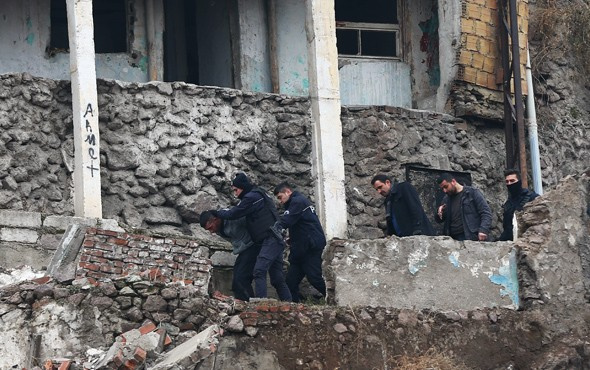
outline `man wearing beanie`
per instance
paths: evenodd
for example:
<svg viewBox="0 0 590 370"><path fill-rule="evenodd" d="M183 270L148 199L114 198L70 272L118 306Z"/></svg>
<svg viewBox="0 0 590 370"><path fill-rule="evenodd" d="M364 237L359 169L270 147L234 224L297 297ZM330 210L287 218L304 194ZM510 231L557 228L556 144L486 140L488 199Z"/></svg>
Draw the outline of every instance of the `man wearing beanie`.
<svg viewBox="0 0 590 370"><path fill-rule="evenodd" d="M276 290L280 300L291 301L292 297L286 284L283 272L283 258L284 244L283 240L276 236L270 229L279 218L273 200L261 189L253 185L244 173L238 173L232 181L232 189L240 201L234 208L211 211L217 217L227 220L234 220L245 216L247 229L254 243L261 246L255 265L253 273L256 297L267 298L266 274L269 273L271 284Z"/></svg>
<svg viewBox="0 0 590 370"><path fill-rule="evenodd" d="M515 169L509 169L504 171L505 181L509 195L507 200L503 206L503 231L499 239L501 241L514 240L513 229L513 220L514 212L522 210L525 204L540 196L532 190L522 188L522 183L520 180L520 172Z"/></svg>

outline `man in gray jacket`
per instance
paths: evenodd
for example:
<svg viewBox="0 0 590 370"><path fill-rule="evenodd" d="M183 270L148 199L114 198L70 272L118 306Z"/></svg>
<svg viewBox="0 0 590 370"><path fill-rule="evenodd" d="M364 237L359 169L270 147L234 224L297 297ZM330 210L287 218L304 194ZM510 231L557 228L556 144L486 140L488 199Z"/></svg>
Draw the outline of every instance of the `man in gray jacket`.
<svg viewBox="0 0 590 370"><path fill-rule="evenodd" d="M209 211L205 211L200 216L200 225L208 231L219 235L225 239L231 242L233 249L233 254L238 255L233 268L232 290L234 293L235 298L246 301L255 296L252 286L253 276L253 272L257 257L261 247L260 243L254 243L246 227L246 221L244 217L234 220L224 220L215 216Z"/></svg>
<svg viewBox="0 0 590 370"><path fill-rule="evenodd" d="M436 216L437 223L444 222L443 234L451 236L455 240L487 241L491 226L492 218L491 211L481 192L473 187L462 185L449 173L444 173L438 178L437 182L442 191L446 194L443 199Z"/></svg>

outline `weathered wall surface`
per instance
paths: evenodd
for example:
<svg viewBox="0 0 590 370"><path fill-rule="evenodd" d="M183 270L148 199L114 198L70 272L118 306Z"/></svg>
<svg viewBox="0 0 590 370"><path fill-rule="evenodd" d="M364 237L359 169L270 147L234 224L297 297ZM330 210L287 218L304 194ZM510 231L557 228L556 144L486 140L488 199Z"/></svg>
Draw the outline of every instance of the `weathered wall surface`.
<svg viewBox="0 0 590 370"><path fill-rule="evenodd" d="M504 155L503 132L494 127L478 124L471 124L448 115L386 107L382 109L368 107L343 109L342 117L344 141L347 195L351 238L378 237L383 235L379 227L385 227L382 223L385 218L383 207L383 199L370 185L371 178L378 172L386 173L399 181L405 181L405 165L416 165L429 168L458 171L471 172L474 186L482 190L489 203L494 215L493 224L498 225L498 213L506 196L503 181ZM424 204L426 212L434 212L435 206Z"/></svg>
<svg viewBox="0 0 590 370"><path fill-rule="evenodd" d="M102 158L103 215L135 228L149 228L154 231L197 233L197 214L203 210L232 203L228 179L239 170L249 173L256 182L269 189L285 178L313 197L313 183L310 160L311 122L308 99L267 94L247 93L229 89L198 87L181 83L126 84L108 81L99 83L99 104ZM386 107L350 108L342 109L343 137L350 238L382 237L383 218L382 199L371 187L370 179L377 172L387 173L399 180L404 179L404 166L411 164L429 168L471 172L474 185L483 191L494 213L494 224L498 226L501 207L506 195L502 174L504 163L503 131L495 125L466 121L442 114ZM73 153L70 88L68 83L35 78L25 74L1 75L0 104L0 208L73 215L72 180ZM545 182L553 185L560 176L578 171L586 165L590 153L589 144L583 139L585 121L577 120L567 127L556 127L541 137L544 171L551 175Z"/></svg>
<svg viewBox="0 0 590 370"><path fill-rule="evenodd" d="M199 211L230 204L230 177L239 170L247 172L254 180L268 189L283 179L289 179L303 189L311 190L310 165L310 129L309 106L307 99L293 99L282 96L247 93L221 88L199 88L181 83L170 84L124 85L113 82L101 82L99 86L99 101L103 190L103 215L123 222L133 227L149 227L153 230L176 231L183 226L188 233L187 223L196 222ZM69 84L33 78L25 74L3 76L0 102L1 148L0 163L2 186L0 193L0 207L60 214L73 213L71 170L73 163L73 147Z"/></svg>
<svg viewBox="0 0 590 370"><path fill-rule="evenodd" d="M542 324L552 328L560 334L564 334L567 327L588 326L590 309L590 216L588 212L590 205L590 187L589 174L576 179L568 177L561 181L556 188L526 205L524 211L517 216L523 233L516 244L521 250L519 271L523 290L522 295L525 307L546 313ZM567 320L568 326L554 325L556 320L560 320L564 324ZM568 312L564 313L565 306Z"/></svg>
<svg viewBox="0 0 590 370"><path fill-rule="evenodd" d="M393 307L401 309L430 309L436 311L459 310L500 307L515 309L519 308L519 293L518 289L516 253L509 242L496 243L458 242L446 237L415 236L406 238L391 237L387 239L367 240L339 240L331 242L324 254L324 272L328 288L328 302L347 307L369 306L374 307Z"/></svg>
<svg viewBox="0 0 590 370"><path fill-rule="evenodd" d="M2 52L0 56L0 73L28 72L42 77L57 79L70 79L69 54L61 50L57 52L50 50L51 27L50 10L50 1L37 0L24 2L16 0L7 0L0 3L0 48ZM134 23L130 25L130 53L105 53L96 55L96 73L99 78L114 78L127 81L148 81L148 72L147 39L145 27L145 10L143 1L131 1L129 8L129 19L136 19Z"/></svg>
<svg viewBox="0 0 590 370"><path fill-rule="evenodd" d="M401 355L412 360L440 354L454 358L455 363L478 369L587 369L590 365L589 308L590 276L587 269L589 216L586 212L589 190L588 177L567 178L553 191L527 205L520 218L525 230L515 247L520 251L519 280L525 287L522 296L526 303L521 311L498 308L429 310L412 308L311 306L272 301L243 303L221 295L206 296L200 288L178 284L165 284L135 275L98 282L89 278L75 280L70 284L60 284L45 278L0 288L0 340L8 345L0 348L0 367L21 366L30 351L31 338L40 335L39 359L67 357L81 364L85 361L87 348L108 348L122 332L145 328L147 319L167 332L174 348L204 329L211 330L218 323L225 331L215 338L216 351L212 348L200 354L207 356L200 368L223 368L222 363L234 367L264 358L267 369L310 367L314 369L335 368L365 369L370 368L396 368ZM151 365L158 361L153 353L147 353L146 364ZM178 361L188 361L190 365L182 368L194 368L196 361L189 361L189 353ZM413 238L402 239L411 244ZM398 294L391 288L392 297Z"/></svg>

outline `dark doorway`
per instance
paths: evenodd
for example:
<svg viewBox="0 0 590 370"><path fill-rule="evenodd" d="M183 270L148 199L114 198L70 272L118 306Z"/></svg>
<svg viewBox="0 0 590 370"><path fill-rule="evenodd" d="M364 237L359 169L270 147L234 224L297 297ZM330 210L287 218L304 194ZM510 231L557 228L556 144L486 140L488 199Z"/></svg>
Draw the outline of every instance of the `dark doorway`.
<svg viewBox="0 0 590 370"><path fill-rule="evenodd" d="M182 81L194 84L227 87L234 87L233 78L233 64L231 46L229 19L229 12L232 1L222 0L209 0L205 1L193 0L164 0L165 20L164 51L164 81Z"/></svg>

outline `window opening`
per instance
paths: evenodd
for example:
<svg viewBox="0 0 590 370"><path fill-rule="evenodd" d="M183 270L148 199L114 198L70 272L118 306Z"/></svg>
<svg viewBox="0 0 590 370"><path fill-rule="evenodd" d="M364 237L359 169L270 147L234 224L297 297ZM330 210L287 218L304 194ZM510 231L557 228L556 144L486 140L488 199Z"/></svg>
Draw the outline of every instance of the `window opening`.
<svg viewBox="0 0 590 370"><path fill-rule="evenodd" d="M401 35L397 0L373 0L369 3L356 0L335 0L337 46L339 55L344 57L381 58L392 58L397 59L401 58Z"/></svg>
<svg viewBox="0 0 590 370"><path fill-rule="evenodd" d="M127 0L98 0L93 2L93 15L94 31L95 53L124 53L128 52L126 6ZM51 23L50 52L60 52L69 50L68 26L67 21L66 0L51 0L51 8L50 13Z"/></svg>

